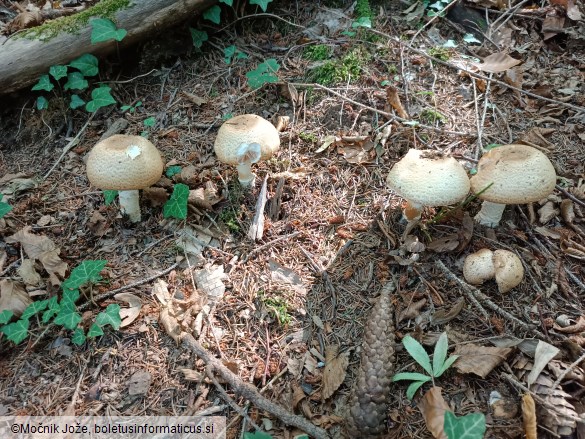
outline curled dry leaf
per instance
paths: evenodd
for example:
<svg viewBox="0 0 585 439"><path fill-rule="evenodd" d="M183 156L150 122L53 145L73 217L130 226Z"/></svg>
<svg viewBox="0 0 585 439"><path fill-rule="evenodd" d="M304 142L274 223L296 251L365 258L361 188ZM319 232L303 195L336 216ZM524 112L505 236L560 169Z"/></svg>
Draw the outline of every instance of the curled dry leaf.
<svg viewBox="0 0 585 439"><path fill-rule="evenodd" d="M523 422L526 439L537 439L537 426L536 409L534 400L531 395L528 393L522 396L522 412Z"/></svg>
<svg viewBox="0 0 585 439"><path fill-rule="evenodd" d="M159 316L159 321L169 336L173 338L177 344L180 342L181 328L176 318L171 315L168 308L165 307L161 309Z"/></svg>
<svg viewBox="0 0 585 439"><path fill-rule="evenodd" d="M426 299L423 298L415 302L410 302L407 308L400 311L397 318L397 322L399 323L407 319L414 319L420 315L420 311L426 303Z"/></svg>
<svg viewBox="0 0 585 439"><path fill-rule="evenodd" d="M161 279L157 279L154 284L152 291L152 295L154 295L160 302L164 307L170 302L172 298L168 289L168 283Z"/></svg>
<svg viewBox="0 0 585 439"><path fill-rule="evenodd" d="M491 371L506 359L513 350L512 348L505 348L484 346L472 343L463 345L459 345L455 350L454 354L460 357L455 361L454 366L460 373L472 373L485 379Z"/></svg>
<svg viewBox="0 0 585 439"><path fill-rule="evenodd" d="M563 326L555 322L553 328L557 331L563 333L571 334L580 333L585 331L585 317L580 315L573 325Z"/></svg>
<svg viewBox="0 0 585 439"><path fill-rule="evenodd" d="M349 363L348 352L339 353L339 346L335 345L330 345L325 348L326 363L323 372L323 376L322 380L323 386L321 393L322 399L324 401L330 398L344 381Z"/></svg>
<svg viewBox="0 0 585 439"><path fill-rule="evenodd" d="M551 201L547 201L538 211L539 217L539 222L544 225L557 216L561 212L555 207L555 203Z"/></svg>
<svg viewBox="0 0 585 439"><path fill-rule="evenodd" d="M585 245L580 244L568 237L562 237L560 244L561 249L566 255L575 259L581 260L585 260Z"/></svg>
<svg viewBox="0 0 585 439"><path fill-rule="evenodd" d="M200 382L204 379L205 375L203 373L196 371L192 369L184 368L178 370L184 375L184 379L187 381L196 382Z"/></svg>
<svg viewBox="0 0 585 439"><path fill-rule="evenodd" d="M166 189L162 187L149 187L142 190L142 198L150 203L153 207L157 207L162 206L168 201L169 195Z"/></svg>
<svg viewBox="0 0 585 439"><path fill-rule="evenodd" d="M24 282L25 284L35 286L39 285L41 281L41 277L36 271L34 265L34 261L30 259L24 259L21 264L21 265L17 270L17 272Z"/></svg>
<svg viewBox="0 0 585 439"><path fill-rule="evenodd" d="M392 86L387 86L386 90L388 103L392 106L399 116L404 119L409 119L410 117L405 109L402 104L396 88Z"/></svg>
<svg viewBox="0 0 585 439"><path fill-rule="evenodd" d="M0 280L0 312L7 310L12 311L13 315L17 317L20 317L28 305L29 305L34 301L32 301L22 285L9 279Z"/></svg>
<svg viewBox="0 0 585 439"><path fill-rule="evenodd" d="M479 64L474 64L481 70L487 72L496 73L503 72L521 63L522 61L513 58L507 54L503 52L495 53L483 59L483 63Z"/></svg>
<svg viewBox="0 0 585 439"><path fill-rule="evenodd" d="M465 305L465 300L461 297L453 306L447 307L443 307L437 310L431 317L431 321L433 325L443 325L447 323L459 315Z"/></svg>
<svg viewBox="0 0 585 439"><path fill-rule="evenodd" d="M572 201L568 199L564 199L560 204L560 210L561 216L566 223L570 225L572 225L575 218L574 206Z"/></svg>
<svg viewBox="0 0 585 439"><path fill-rule="evenodd" d="M446 411L452 411L444 399L441 392L442 388L433 386L429 391L427 391L418 404L418 407L422 414L427 428L436 439L448 439L444 429L444 419Z"/></svg>
<svg viewBox="0 0 585 439"><path fill-rule="evenodd" d="M120 311L120 317L122 320L120 327L125 327L129 325L136 320L139 315L142 306L142 302L140 298L130 293L119 293L114 296L115 300L127 302L130 308L122 308Z"/></svg>
<svg viewBox="0 0 585 439"><path fill-rule="evenodd" d="M560 352L559 349L552 345L541 340L539 340L535 350L534 363L530 372L526 378L527 385L533 384L544 369L555 356Z"/></svg>

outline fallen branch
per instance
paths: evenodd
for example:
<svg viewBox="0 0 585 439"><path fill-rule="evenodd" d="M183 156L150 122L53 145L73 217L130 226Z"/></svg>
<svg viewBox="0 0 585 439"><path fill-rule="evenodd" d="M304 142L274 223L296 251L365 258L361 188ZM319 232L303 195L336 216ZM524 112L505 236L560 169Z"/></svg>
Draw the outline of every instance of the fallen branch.
<svg viewBox="0 0 585 439"><path fill-rule="evenodd" d="M277 417L284 423L301 429L309 435L317 439L329 439L330 437L325 430L313 424L305 418L291 413L280 405L268 399L260 394L256 388L251 385L244 382L205 349L188 333L182 333L181 338L182 344L189 349L205 362L207 366L224 379L231 388L239 395L249 400L257 407L268 412Z"/></svg>

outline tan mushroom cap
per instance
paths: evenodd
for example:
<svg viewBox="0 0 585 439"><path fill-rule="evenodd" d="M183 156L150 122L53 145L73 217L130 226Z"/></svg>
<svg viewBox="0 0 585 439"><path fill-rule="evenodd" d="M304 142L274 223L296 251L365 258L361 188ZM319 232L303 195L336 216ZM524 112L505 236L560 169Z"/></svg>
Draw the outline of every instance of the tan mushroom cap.
<svg viewBox="0 0 585 439"><path fill-rule="evenodd" d="M160 153L154 145L142 136L122 135L114 135L97 143L89 153L86 165L87 176L91 184L103 190L118 190L122 191L143 189L150 186L158 181L162 174L164 166Z"/></svg>
<svg viewBox="0 0 585 439"><path fill-rule="evenodd" d="M474 253L468 255L464 260L463 273L465 280L472 285L481 285L486 281L494 277L495 273L495 269L493 259L493 253L490 249L483 248Z"/></svg>
<svg viewBox="0 0 585 439"><path fill-rule="evenodd" d="M279 149L280 143L279 134L274 125L265 119L257 115L251 114L245 114L231 118L224 122L218 131L214 146L215 153L220 161L227 164L239 165L236 152L242 143L258 143L261 147L261 159L265 160L269 158Z"/></svg>
<svg viewBox="0 0 585 439"><path fill-rule="evenodd" d="M525 204L537 201L549 195L554 189L556 181L556 173L552 164L545 154L530 146L518 144L511 144L494 148L482 156L478 164L477 174L471 177L471 188L474 193L479 193L492 183L490 187L479 195L479 199L501 204Z"/></svg>
<svg viewBox="0 0 585 439"><path fill-rule="evenodd" d="M524 269L521 261L517 255L510 251L498 249L494 253L493 259L495 270L495 277L499 292L502 293L506 293L521 283L524 276Z"/></svg>
<svg viewBox="0 0 585 439"><path fill-rule="evenodd" d="M454 158L445 156L431 150L427 151L410 149L406 155L392 167L388 175L387 180L387 185L399 195L407 200L426 206L448 206L459 202L468 194L470 187L469 179L465 170Z"/></svg>

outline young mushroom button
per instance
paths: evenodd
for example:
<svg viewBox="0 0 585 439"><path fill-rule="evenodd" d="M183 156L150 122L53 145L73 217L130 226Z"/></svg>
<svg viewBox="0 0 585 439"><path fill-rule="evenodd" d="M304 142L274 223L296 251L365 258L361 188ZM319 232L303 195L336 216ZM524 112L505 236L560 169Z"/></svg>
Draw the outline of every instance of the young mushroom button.
<svg viewBox="0 0 585 439"><path fill-rule="evenodd" d="M408 201L402 215L410 222L420 218L423 206L446 206L458 203L465 198L469 191L470 187L469 179L465 170L454 158L445 156L439 152L429 150L425 151L410 149L406 155L398 162L394 166L388 174L387 183L389 188Z"/></svg>
<svg viewBox="0 0 585 439"><path fill-rule="evenodd" d="M220 161L237 167L239 180L242 186L247 187L253 186L255 177L251 170L251 165L261 160L267 160L277 151L280 145L280 140L278 131L270 122L257 115L249 114L244 114L232 118L223 123L218 132L214 145L215 153Z"/></svg>
<svg viewBox="0 0 585 439"><path fill-rule="evenodd" d="M157 182L161 178L164 165L160 153L153 144L142 136L120 135L115 135L97 143L90 152L86 164L86 170L88 178L91 184L103 190L119 190L119 199L121 211L128 216L130 221L135 223L141 221L138 190L146 188Z"/></svg>
<svg viewBox="0 0 585 439"><path fill-rule="evenodd" d="M530 146L518 144L510 144L497 147L484 154L478 163L477 172L471 179L471 189L480 199L484 200L480 211L475 217L476 222L489 227L496 227L499 223L506 204L525 204L541 200L551 194L554 189L556 181L556 174L552 164L545 154Z"/></svg>

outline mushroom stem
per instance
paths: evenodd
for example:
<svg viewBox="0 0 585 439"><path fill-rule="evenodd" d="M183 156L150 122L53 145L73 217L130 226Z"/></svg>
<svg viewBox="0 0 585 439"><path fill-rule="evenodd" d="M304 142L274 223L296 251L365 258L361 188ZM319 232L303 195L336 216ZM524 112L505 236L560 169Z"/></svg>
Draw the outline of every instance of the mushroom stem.
<svg viewBox="0 0 585 439"><path fill-rule="evenodd" d="M255 176L251 171L251 164L258 162L261 158L261 145L257 143L241 143L236 152L237 165L236 166L238 173L238 177L240 184L244 187L249 187L254 185L255 180Z"/></svg>
<svg viewBox="0 0 585 439"><path fill-rule="evenodd" d="M255 174L251 170L251 162L239 164L236 167L238 173L238 179L242 187L249 187L254 185L255 179Z"/></svg>
<svg viewBox="0 0 585 439"><path fill-rule="evenodd" d="M499 223L506 205L487 201L483 201L481 209L479 212L474 218L477 223L490 227L496 227Z"/></svg>
<svg viewBox="0 0 585 439"><path fill-rule="evenodd" d="M420 219L423 209L423 205L410 200L408 199L403 211L403 216L409 223Z"/></svg>
<svg viewBox="0 0 585 439"><path fill-rule="evenodd" d="M139 190L127 190L125 191L119 191L118 196L119 197L120 209L122 213L128 216L131 222L136 223L141 221L141 214L139 204Z"/></svg>

